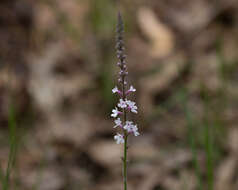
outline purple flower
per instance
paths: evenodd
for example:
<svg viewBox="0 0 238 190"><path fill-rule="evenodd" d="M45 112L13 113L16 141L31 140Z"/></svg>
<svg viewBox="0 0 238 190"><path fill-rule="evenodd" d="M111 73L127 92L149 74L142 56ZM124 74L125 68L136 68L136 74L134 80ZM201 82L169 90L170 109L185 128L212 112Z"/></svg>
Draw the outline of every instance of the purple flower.
<svg viewBox="0 0 238 190"><path fill-rule="evenodd" d="M118 133L116 133L118 134L114 136L114 140L115 139L117 144L123 144L125 140L124 139L123 135L122 135Z"/></svg>
<svg viewBox="0 0 238 190"><path fill-rule="evenodd" d="M115 126L112 128L115 128L119 126L120 127L122 127L122 123L120 118L116 118L118 119L114 120Z"/></svg>
<svg viewBox="0 0 238 190"><path fill-rule="evenodd" d="M118 88L116 85L112 90L113 94L118 93L120 95L122 95L122 93Z"/></svg>
<svg viewBox="0 0 238 190"><path fill-rule="evenodd" d="M129 91L128 89L126 93L128 96L129 93L134 92L137 90L131 85L129 89Z"/></svg>
<svg viewBox="0 0 238 190"><path fill-rule="evenodd" d="M133 122L131 121L126 121L126 123L123 128L126 130L127 130L128 133L132 133L135 135L133 136L138 136L139 134L138 130L137 125L133 125Z"/></svg>
<svg viewBox="0 0 238 190"><path fill-rule="evenodd" d="M116 105L121 108L126 108L127 106L126 100L125 102L123 99L120 99L120 102Z"/></svg>
<svg viewBox="0 0 238 190"><path fill-rule="evenodd" d="M122 112L118 111L117 107L114 107L116 108L112 110L112 112L111 117L115 117L114 118L118 116L120 114L122 114Z"/></svg>
<svg viewBox="0 0 238 190"><path fill-rule="evenodd" d="M126 104L128 105L128 108L131 112L136 113L137 113L137 105L136 107L135 102L128 100L126 100Z"/></svg>

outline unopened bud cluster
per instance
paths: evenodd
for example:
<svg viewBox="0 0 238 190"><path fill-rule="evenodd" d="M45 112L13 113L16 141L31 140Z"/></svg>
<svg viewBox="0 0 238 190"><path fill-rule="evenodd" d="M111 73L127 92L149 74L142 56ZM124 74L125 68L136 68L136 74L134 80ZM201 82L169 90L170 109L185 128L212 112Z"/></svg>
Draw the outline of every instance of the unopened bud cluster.
<svg viewBox="0 0 238 190"><path fill-rule="evenodd" d="M121 16L120 17L120 13L118 17L117 31L116 46L118 62L117 65L120 69L119 73L118 82L120 86L120 87L115 86L112 90L113 94L118 94L120 97L119 101L116 107L112 111L111 117L115 118L115 124L114 128L120 128L123 133L123 134L118 133L114 136L114 140L115 138L117 144L120 144L125 142L125 135L133 134L134 136L138 136L139 134L137 126L131 121L127 121L126 119L126 115L128 112L137 113L137 108L136 103L128 99L128 95L137 90L132 86L133 85L128 86L126 79L126 77L128 74L126 64L126 57L124 53L123 31L123 24Z"/></svg>

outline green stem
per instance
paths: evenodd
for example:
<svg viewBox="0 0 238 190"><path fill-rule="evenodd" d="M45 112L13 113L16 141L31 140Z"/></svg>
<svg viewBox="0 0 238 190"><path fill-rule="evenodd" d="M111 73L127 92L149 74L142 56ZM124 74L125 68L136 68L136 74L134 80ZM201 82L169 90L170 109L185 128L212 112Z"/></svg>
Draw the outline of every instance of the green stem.
<svg viewBox="0 0 238 190"><path fill-rule="evenodd" d="M127 190L127 151L128 147L127 146L127 142L128 134L126 130L124 130L124 151L123 168L123 178L124 186L124 190ZM122 78L122 92L124 102L126 100L125 85L125 75L123 75ZM125 108L123 110L123 122L124 126L126 124L127 116L127 112ZM123 60L120 61L123 62Z"/></svg>
<svg viewBox="0 0 238 190"><path fill-rule="evenodd" d="M128 150L127 142L128 134L126 130L124 130L124 152L123 167L123 178L124 186L124 190L127 190L127 148ZM124 115L123 120L124 126L126 122L126 109L124 109L123 112ZM123 98L125 101L125 95L124 86L123 89L123 94L124 98Z"/></svg>
<svg viewBox="0 0 238 190"><path fill-rule="evenodd" d="M125 139L124 148L124 153L123 168L123 176L124 186L124 190L127 190L127 139L128 135L126 134L125 133L125 137L124 141Z"/></svg>

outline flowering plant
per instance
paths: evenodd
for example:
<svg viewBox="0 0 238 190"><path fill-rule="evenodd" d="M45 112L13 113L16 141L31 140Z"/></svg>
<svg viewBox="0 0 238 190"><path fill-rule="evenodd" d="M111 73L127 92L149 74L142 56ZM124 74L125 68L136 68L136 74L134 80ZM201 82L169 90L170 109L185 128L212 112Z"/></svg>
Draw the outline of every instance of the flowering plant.
<svg viewBox="0 0 238 190"><path fill-rule="evenodd" d="M118 94L120 98L118 103L116 107L112 111L111 117L115 118L114 124L115 122L114 128L118 128L121 129L122 133L121 135L119 132L114 136L114 140L115 139L117 144L124 144L124 148L123 167L124 190L128 189L127 188L127 148L128 150L127 142L128 136L131 134L135 136L138 136L139 134L138 130L137 125L132 122L134 121L128 121L127 118L127 113L131 112L133 113L137 113L137 108L136 103L130 100L128 100L128 95L137 90L131 85L128 89L128 85L126 80L126 76L128 75L124 51L123 33L124 29L122 18L120 14L119 12L118 16L117 33L116 43L117 57L119 61L118 60L117 66L120 68L118 82L120 86L120 87L115 86L112 90L113 94Z"/></svg>

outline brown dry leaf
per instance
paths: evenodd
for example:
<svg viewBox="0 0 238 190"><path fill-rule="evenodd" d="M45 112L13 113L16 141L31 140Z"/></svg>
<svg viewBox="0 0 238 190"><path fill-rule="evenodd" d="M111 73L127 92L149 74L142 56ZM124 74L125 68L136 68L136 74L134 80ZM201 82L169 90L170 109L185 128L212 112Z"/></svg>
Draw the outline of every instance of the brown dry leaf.
<svg viewBox="0 0 238 190"><path fill-rule="evenodd" d="M192 160L192 156L191 152L190 152L187 150L182 149L178 149L176 150L175 150L166 155L165 159L163 159L164 161L163 165L171 170L174 169L178 169L185 165ZM176 155L176 157L172 156L175 155Z"/></svg>
<svg viewBox="0 0 238 190"><path fill-rule="evenodd" d="M141 81L141 83L147 84L146 87L147 90L151 92L157 92L157 93L167 88L172 81L179 75L179 72L181 68L183 65L183 63L179 62L181 63L171 62L168 62L162 71L157 75L153 75L149 77L148 77L144 80Z"/></svg>
<svg viewBox="0 0 238 190"><path fill-rule="evenodd" d="M39 3L35 10L35 22L36 30L38 30L45 31L50 29L48 28L53 28L55 27L57 23L57 19L50 7L44 4Z"/></svg>
<svg viewBox="0 0 238 190"><path fill-rule="evenodd" d="M216 55L208 55L206 56L201 56L197 61L192 68L192 79L190 82L189 86L192 91L196 91L200 89L201 85L205 85L206 88L213 92L217 90L221 87L221 79L219 75L219 61Z"/></svg>
<svg viewBox="0 0 238 190"><path fill-rule="evenodd" d="M63 23L59 23L59 19L58 18L63 16L67 19L65 20L69 25L73 25L76 28L79 33L83 27L85 17L89 9L89 6L87 1L77 1L73 0L61 1L54 0L50 3L46 2L38 2L38 3L35 9L35 25L37 30L43 31L47 31L51 30L54 34L58 32L59 31L55 31L55 28L60 28L56 25L61 24L65 24Z"/></svg>
<svg viewBox="0 0 238 190"><path fill-rule="evenodd" d="M57 62L58 60L62 59L65 54L64 48L63 44L56 43L58 44L53 44L47 47L43 55L39 56L35 56L30 58L31 62L30 61L29 65L31 72L29 87L31 95L33 98L35 102L39 107L41 109L46 113L50 111L50 110L54 110L57 105L58 105L62 95L62 93L60 93L61 89L57 84L59 84L57 79L52 75L52 69Z"/></svg>
<svg viewBox="0 0 238 190"><path fill-rule="evenodd" d="M81 28L82 29L84 22L83 24L83 20L87 13L89 9L89 2L87 1L82 1L68 0L66 1L58 1L58 3L59 9L67 15L69 21L76 26L79 30L79 32Z"/></svg>
<svg viewBox="0 0 238 190"><path fill-rule="evenodd" d="M151 46L152 46L150 51L151 55L151 56L159 58L159 57L163 57L169 55L172 51L174 47L175 41L173 33L171 29L160 21L152 10L148 8L144 7L140 9L139 9L137 17L138 17L139 26L140 26L143 32L148 38L150 40Z"/></svg>
<svg viewBox="0 0 238 190"><path fill-rule="evenodd" d="M73 166L72 166L69 168L68 169L70 181L72 181L73 184L70 186L75 186L73 187L71 187L71 189L75 189L74 187L76 187L76 189L83 189L87 189L92 186L92 178L89 172L86 170Z"/></svg>
<svg viewBox="0 0 238 190"><path fill-rule="evenodd" d="M60 189L65 186L65 181L62 174L56 169L58 168L49 167L45 169L43 169L39 174L39 171L37 170L33 171L26 171L22 170L19 175L20 175L21 181L25 187L24 189L30 189L36 185L38 190L56 190Z"/></svg>
<svg viewBox="0 0 238 190"><path fill-rule="evenodd" d="M150 48L151 50L150 44L149 44L139 37L138 36L134 36L130 39L128 39L129 43L128 44L128 58L127 56L128 61L129 65L128 63L129 70L133 71L134 73L139 72L143 73L151 69L156 65L158 65L158 62L151 57L150 54Z"/></svg>
<svg viewBox="0 0 238 190"><path fill-rule="evenodd" d="M141 160L138 164L134 164L130 171L134 176L140 176L140 180L137 180L137 189L141 190L146 189L152 189L157 186L161 186L167 189L176 189L180 190L185 183L185 178L189 176L190 178L189 182L186 183L187 187L194 187L196 177L187 171L182 172L178 177L171 176L171 171L176 170L181 170L181 168L185 168L186 164L191 161L192 155L191 153L185 150L178 150L172 153L166 153L158 149L145 146L145 143L138 142L138 147L135 145L131 148L130 154L136 159ZM177 156L170 156L175 155Z"/></svg>
<svg viewBox="0 0 238 190"><path fill-rule="evenodd" d="M233 189L232 187L233 179L236 174L236 170L237 160L235 156L232 156L223 161L217 169L215 179L215 185L214 189L219 190L228 190Z"/></svg>
<svg viewBox="0 0 238 190"><path fill-rule="evenodd" d="M195 190L196 186L196 183L198 179L197 180L197 175L196 177L194 171L190 171L190 170L185 169L181 171L180 176L180 183L181 181L180 189Z"/></svg>
<svg viewBox="0 0 238 190"><path fill-rule="evenodd" d="M163 176L165 176L165 171L164 171L158 167L158 168L154 166L151 167L149 172L146 172L146 175L145 175L143 180L140 180L140 182L137 188L137 190L146 190L144 189L152 190L156 185L161 184L162 179L163 181Z"/></svg>
<svg viewBox="0 0 238 190"><path fill-rule="evenodd" d="M180 180L174 177L168 175L167 178L166 176L162 182L162 186L166 189L171 190L180 190L181 188L181 184Z"/></svg>
<svg viewBox="0 0 238 190"><path fill-rule="evenodd" d="M105 182L101 184L97 184L96 189L99 190L121 190L123 187L123 181L122 179L120 180L108 180ZM135 190L137 189L133 188L129 183L127 188L131 190ZM91 188L88 190L95 190L95 187Z"/></svg>
<svg viewBox="0 0 238 190"><path fill-rule="evenodd" d="M86 114L81 112L78 112L74 114L69 115L71 116L69 117L65 117L61 115L55 114L50 114L52 115L48 118L48 122L42 125L44 126L39 126L38 129L37 135L42 141L47 142L61 141L62 142L68 142L76 146L82 146L86 143L88 143L90 137L94 135L97 132L91 128L95 126L90 116Z"/></svg>
<svg viewBox="0 0 238 190"><path fill-rule="evenodd" d="M162 14L171 22L171 24L179 30L186 33L190 33L194 31L198 30L202 28L210 21L214 11L215 10L211 2L204 0L182 0L184 1L178 0L179 1L172 0L168 0L166 1L162 1L158 2L157 7Z"/></svg>
<svg viewBox="0 0 238 190"><path fill-rule="evenodd" d="M182 54L178 54L164 61L164 63L165 63L160 71L156 73L143 78L139 81L140 86L143 87L143 93L141 93L139 101L141 106L142 105L144 109L143 110L145 113L150 111L151 110L153 105L152 106L153 95L162 91L169 88L171 83L178 77L180 73L186 65L185 59L183 55Z"/></svg>
<svg viewBox="0 0 238 190"><path fill-rule="evenodd" d="M3 69L0 68L0 88L6 89L10 90L10 89L15 92L17 92L21 91L24 85L24 78L17 75L12 70L12 68L8 67L3 67Z"/></svg>
<svg viewBox="0 0 238 190"><path fill-rule="evenodd" d="M49 114L57 111L62 102L65 97L72 96L77 93L84 89L92 86L92 80L91 76L81 70L76 75L70 75L70 77L60 77L55 75L53 71L59 62L67 58L66 44L62 43L56 43L48 46L41 56L35 56L31 58L29 65L31 72L30 81L29 86L30 92L35 102L42 111Z"/></svg>
<svg viewBox="0 0 238 190"><path fill-rule="evenodd" d="M111 141L95 141L88 149L89 154L98 162L105 166L110 167L113 165L114 166L118 166L122 163L120 158L123 156L123 149L115 143Z"/></svg>
<svg viewBox="0 0 238 190"><path fill-rule="evenodd" d="M177 27L179 27L182 31L189 32L201 29L202 28L209 22L212 16L213 12L213 10L209 2L200 0L202 1L192 0L193 1L188 0L190 1L185 3L188 6L184 6L185 10L177 9L173 11L171 9L170 16L175 20L174 23L175 23Z"/></svg>
<svg viewBox="0 0 238 190"><path fill-rule="evenodd" d="M237 30L235 29L233 31L229 31L229 32L224 34L223 33L224 37L222 40L223 44L222 45L222 52L225 60L224 64L230 64L232 63L238 59L237 51L238 47L237 40L238 42Z"/></svg>
<svg viewBox="0 0 238 190"><path fill-rule="evenodd" d="M227 145L229 149L233 155L237 155L238 151L238 129L235 127L234 127L230 129L228 134L228 138Z"/></svg>
<svg viewBox="0 0 238 190"><path fill-rule="evenodd" d="M8 163L9 148L7 147L5 148L1 147L0 156L0 167L5 171L6 171Z"/></svg>
<svg viewBox="0 0 238 190"><path fill-rule="evenodd" d="M179 172L178 176L174 176L170 174L164 177L164 180L162 180L161 185L163 187L166 189L171 190L180 190L182 189L195 190L196 185L196 181L197 179L193 172L191 171L186 170L188 169L184 169Z"/></svg>
<svg viewBox="0 0 238 190"><path fill-rule="evenodd" d="M160 161L161 156L159 151L158 148L149 143L144 143L138 142L134 144L130 147L130 154L134 159L139 160L152 160L158 162Z"/></svg>
<svg viewBox="0 0 238 190"><path fill-rule="evenodd" d="M183 189L184 186L183 181L185 179L181 179L171 176L168 169L162 166L161 167L157 167L153 165L151 165L151 168L149 172L148 171L144 172L145 174L143 180L140 180L140 182L137 188L135 189L139 190L143 190L145 189L152 190L159 186L160 187L167 190L178 190ZM194 179L191 181L194 182ZM190 177L191 179L191 176Z"/></svg>

